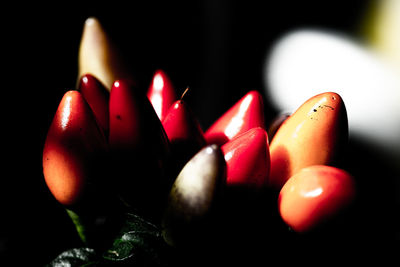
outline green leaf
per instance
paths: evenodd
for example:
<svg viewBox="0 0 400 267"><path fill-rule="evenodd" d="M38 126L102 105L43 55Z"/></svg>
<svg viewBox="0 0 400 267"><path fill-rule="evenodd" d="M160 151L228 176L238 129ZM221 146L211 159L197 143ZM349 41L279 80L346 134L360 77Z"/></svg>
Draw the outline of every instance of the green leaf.
<svg viewBox="0 0 400 267"><path fill-rule="evenodd" d="M77 215L74 211L67 209L66 208L67 213L73 222L76 228L78 234L81 240L86 244L87 244L86 232L85 225L82 221L78 214Z"/></svg>
<svg viewBox="0 0 400 267"><path fill-rule="evenodd" d="M96 266L97 262L97 256L94 250L90 248L73 248L62 253L46 266L49 267L57 267L61 266L65 267L92 266Z"/></svg>
<svg viewBox="0 0 400 267"><path fill-rule="evenodd" d="M131 213L126 213L124 217L124 223L116 236L110 245L110 248L105 251L98 251L92 248L76 248L68 250L62 253L48 265L49 267L64 266L78 267L89 266L124 266L128 265L141 266L169 266L171 262L171 248L165 242L158 227L139 216ZM98 234L101 235L100 231Z"/></svg>
<svg viewBox="0 0 400 267"><path fill-rule="evenodd" d="M139 216L131 213L126 213L125 218L126 216L125 224L121 231L122 233L134 231L139 232L143 232L149 234L153 236L158 236L160 235L160 231L158 227Z"/></svg>
<svg viewBox="0 0 400 267"><path fill-rule="evenodd" d="M161 231L153 224L136 215L128 213L126 216L126 222L120 233L114 241L112 247L103 254L104 259L111 262L121 262L134 263L138 266L143 265L153 265L162 266L167 265L168 260L167 251L169 250L161 235Z"/></svg>

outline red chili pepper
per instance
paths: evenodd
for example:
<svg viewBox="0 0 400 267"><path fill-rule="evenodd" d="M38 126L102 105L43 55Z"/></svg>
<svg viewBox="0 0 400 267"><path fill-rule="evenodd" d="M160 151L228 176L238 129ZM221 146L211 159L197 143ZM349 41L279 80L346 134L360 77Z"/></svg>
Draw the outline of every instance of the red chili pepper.
<svg viewBox="0 0 400 267"><path fill-rule="evenodd" d="M160 185L164 183L166 164L169 154L169 143L163 127L146 95L142 94L130 83L123 80L115 82L111 90L109 107L110 121L109 144L111 151L113 168L113 172L118 182L118 189L125 202L132 205L145 204L159 205L155 199L161 198Z"/></svg>
<svg viewBox="0 0 400 267"><path fill-rule="evenodd" d="M243 97L233 106L227 111L212 125L208 129L205 133L205 137L209 145L215 143L219 145L222 145L240 134L245 132L251 128L260 127L265 129L263 102L263 98L259 92L252 90Z"/></svg>
<svg viewBox="0 0 400 267"><path fill-rule="evenodd" d="M78 88L87 102L91 108L99 124L103 129L106 134L109 130L109 92L106 88L97 78L90 74L86 74L81 77Z"/></svg>
<svg viewBox="0 0 400 267"><path fill-rule="evenodd" d="M148 88L147 96L152 104L160 120L163 121L169 109L174 102L178 99L171 81L165 72L161 70L157 70L154 74L152 82L149 89Z"/></svg>
<svg viewBox="0 0 400 267"><path fill-rule="evenodd" d="M55 115L47 135L43 152L43 169L45 180L50 190L56 199L61 203L65 205L72 205L78 202L83 195L89 180L94 179L93 174L98 164L96 160L98 155L104 152L106 148L106 139L101 129L97 124L94 116L89 106L84 99L81 93L77 91L67 91L63 97Z"/></svg>
<svg viewBox="0 0 400 267"><path fill-rule="evenodd" d="M206 142L200 124L187 104L182 100L178 100L169 109L162 124L170 142L172 155L174 160L175 169L172 175L174 179L178 173L182 168L200 149L206 145Z"/></svg>
<svg viewBox="0 0 400 267"><path fill-rule="evenodd" d="M222 150L227 164L227 185L240 185L261 187L265 186L269 175L270 167L270 157L269 152L268 137L266 132L263 128L257 127L258 128L253 128L238 136L222 146Z"/></svg>

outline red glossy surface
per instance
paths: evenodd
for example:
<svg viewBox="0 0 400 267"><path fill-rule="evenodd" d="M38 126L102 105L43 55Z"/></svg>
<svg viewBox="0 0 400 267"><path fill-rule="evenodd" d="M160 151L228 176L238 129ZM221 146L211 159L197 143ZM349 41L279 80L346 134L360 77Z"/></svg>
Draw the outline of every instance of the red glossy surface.
<svg viewBox="0 0 400 267"><path fill-rule="evenodd" d="M141 120L145 120L143 112L140 108L140 99L137 98L137 93L133 91L136 89L130 84L123 81L115 81L110 93L109 108L109 126L110 124L109 141L110 147L118 148L119 147L128 149L137 146L140 142L143 129L140 128L143 123Z"/></svg>
<svg viewBox="0 0 400 267"><path fill-rule="evenodd" d="M96 163L94 160L97 154L106 148L106 140L94 117L93 113L81 94L77 91L68 91L62 99L57 110L47 135L43 152L43 169L45 180L50 190L56 199L61 203L65 205L70 205L75 204L82 195L84 191L87 181L91 178L92 168Z"/></svg>
<svg viewBox="0 0 400 267"><path fill-rule="evenodd" d="M162 123L168 137L171 143L183 141L193 143L200 148L206 144L204 137L203 132L199 123L197 119L187 105L183 100L178 100L171 106L165 118Z"/></svg>
<svg viewBox="0 0 400 267"><path fill-rule="evenodd" d="M227 164L227 185L241 185L261 187L265 185L269 176L270 166L270 159L267 133L263 128L257 127L258 128L253 128L238 136L221 147Z"/></svg>
<svg viewBox="0 0 400 267"><path fill-rule="evenodd" d="M352 176L345 171L337 168L323 165L315 165L303 169L290 178L283 187L280 192L278 201L279 211L283 220L294 230L298 232L307 232L333 218L351 203L355 195L355 185Z"/></svg>
<svg viewBox="0 0 400 267"><path fill-rule="evenodd" d="M252 128L257 127L265 128L263 101L261 94L257 91L250 91L216 121L209 128L204 134L208 144L217 143L215 144L221 145Z"/></svg>
<svg viewBox="0 0 400 267"><path fill-rule="evenodd" d="M163 127L152 106L145 94L140 94L137 89L129 82L121 80L115 82L111 90L110 96L109 111L110 119L109 144L111 151L114 176L116 177L121 196L125 201L132 204L132 201L140 201L144 204L148 204L149 198L153 198L153 204L156 205L155 199L160 193L158 191L163 180L166 162L169 154L169 143Z"/></svg>
<svg viewBox="0 0 400 267"><path fill-rule="evenodd" d="M110 126L109 143L111 148L126 150L133 149L140 147L148 146L147 150L155 150L158 152L168 150L168 140L161 123L148 99L143 95L137 92L135 87L129 82L123 81L116 81L113 86L111 91L109 104Z"/></svg>
<svg viewBox="0 0 400 267"><path fill-rule="evenodd" d="M99 125L103 128L103 130L107 133L109 129L109 92L101 82L95 77L89 74L86 74L81 77L78 88L87 102L91 108L97 120Z"/></svg>
<svg viewBox="0 0 400 267"><path fill-rule="evenodd" d="M171 174L173 178L178 174L180 170L200 149L206 145L206 143L201 126L191 110L183 100L178 100L171 106L162 123L169 140L176 170Z"/></svg>
<svg viewBox="0 0 400 267"><path fill-rule="evenodd" d="M177 99L176 93L171 81L164 71L158 69L154 74L152 82L148 90L147 95L155 110L160 120L163 121L168 111L171 106Z"/></svg>
<svg viewBox="0 0 400 267"><path fill-rule="evenodd" d="M293 175L302 168L313 165L329 165L334 162L342 149L346 146L348 139L348 126L346 109L344 103L338 94L331 92L327 92L315 96L309 99L302 105L289 117L285 120L279 128L271 141L270 147L271 161L271 171L269 184L279 191L289 177Z"/></svg>

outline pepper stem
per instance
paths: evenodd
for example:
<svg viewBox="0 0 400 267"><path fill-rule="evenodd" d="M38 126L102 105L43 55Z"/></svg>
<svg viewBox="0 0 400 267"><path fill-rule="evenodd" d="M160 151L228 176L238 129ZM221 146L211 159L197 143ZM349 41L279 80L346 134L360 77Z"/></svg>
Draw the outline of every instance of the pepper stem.
<svg viewBox="0 0 400 267"><path fill-rule="evenodd" d="M80 238L83 242L85 244L87 244L86 229L85 225L79 215L73 211L68 209L66 209L67 212L69 216L73 222L76 228L78 234Z"/></svg>
<svg viewBox="0 0 400 267"><path fill-rule="evenodd" d="M189 89L189 88L188 86L182 94L180 98L180 100L183 100L184 95L185 96Z"/></svg>

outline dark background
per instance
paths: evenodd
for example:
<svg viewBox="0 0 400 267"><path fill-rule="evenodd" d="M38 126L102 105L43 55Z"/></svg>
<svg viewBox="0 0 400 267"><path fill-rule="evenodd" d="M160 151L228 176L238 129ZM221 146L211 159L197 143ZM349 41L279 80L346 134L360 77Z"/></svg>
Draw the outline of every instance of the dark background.
<svg viewBox="0 0 400 267"><path fill-rule="evenodd" d="M109 1L73 4L69 1L53 4L10 5L2 10L8 17L2 21L3 64L1 98L3 143L2 148L4 156L0 189L0 261L11 258L18 263L29 262L39 266L52 259L62 251L75 245L74 230L64 211L49 193L44 182L41 166L41 155L44 139L52 118L64 91L74 88L76 82L78 49L84 22L90 16L96 16L125 56L141 88L146 91L154 71L159 68L165 70L180 93L189 85L191 91L188 101L205 129L221 114L249 90L254 89L264 92L265 86L262 81L262 67L267 54L274 41L288 31L304 27L313 27L336 30L355 36L359 34L359 22L365 14L369 1L222 1L206 0L181 2L169 1ZM385 228L395 227L391 218L387 218L386 211L391 212L391 207L387 207L385 193L373 190L362 195L374 208L370 213L365 205L363 214L368 223L363 229L373 232L371 240L383 236L390 242L396 239L389 237L392 233ZM277 113L265 99L266 115L268 121ZM369 162L360 162L356 165L378 163L369 158ZM378 173L382 168L376 166L372 173ZM369 189L373 187L371 180L365 187ZM382 185L379 189L386 190ZM386 220L393 224L387 225Z"/></svg>

